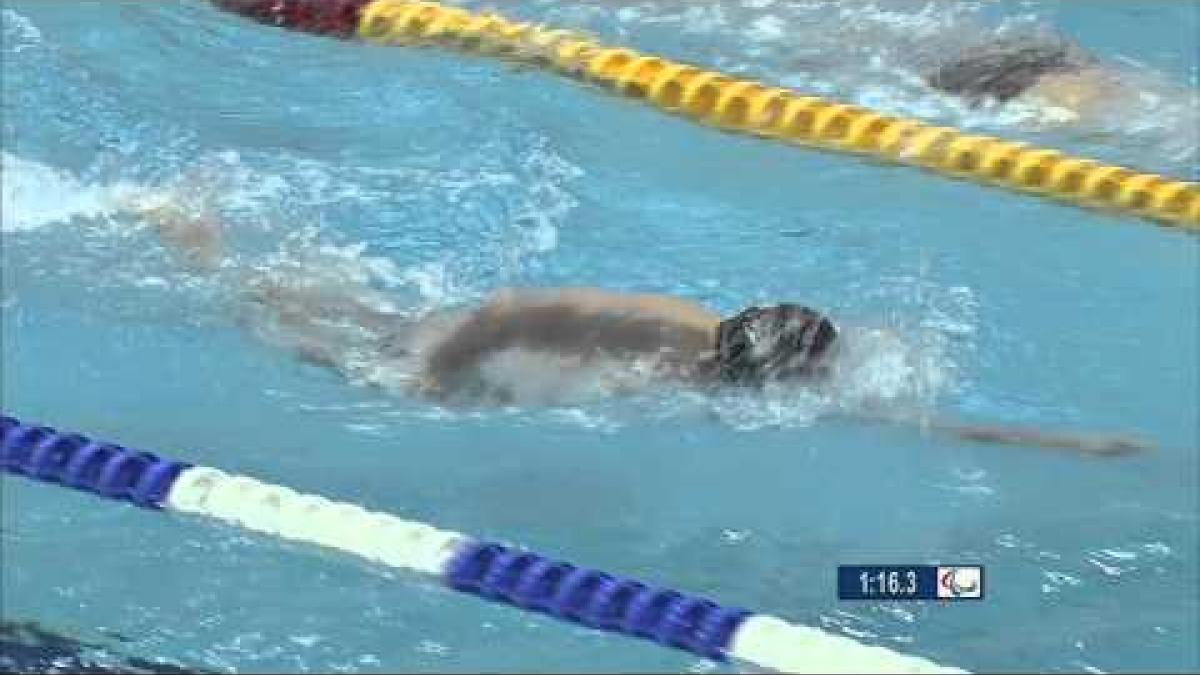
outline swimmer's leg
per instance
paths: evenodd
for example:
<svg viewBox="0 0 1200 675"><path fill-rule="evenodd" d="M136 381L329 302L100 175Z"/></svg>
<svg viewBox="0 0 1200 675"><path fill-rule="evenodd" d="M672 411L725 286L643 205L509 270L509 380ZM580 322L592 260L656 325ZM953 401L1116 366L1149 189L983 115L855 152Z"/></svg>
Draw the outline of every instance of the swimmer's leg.
<svg viewBox="0 0 1200 675"><path fill-rule="evenodd" d="M381 305L368 288L338 286L330 287L309 284L302 280L268 273L245 278L241 285L243 304L238 316L245 326L267 341L295 352L309 362L330 367L350 375L357 364L404 358L408 352L408 344L415 325L414 319Z"/></svg>
<svg viewBox="0 0 1200 675"><path fill-rule="evenodd" d="M348 346L346 339L339 339L337 333L321 323L314 317L284 306L273 306L267 303L255 306L255 300L251 297L251 307L238 313L239 323L266 341L293 352L303 360L316 365L338 369Z"/></svg>
<svg viewBox="0 0 1200 675"><path fill-rule="evenodd" d="M335 323L355 324L372 329L383 329L395 321L395 313L379 307L388 303L373 290L365 286L343 282L321 283L303 269L254 272L245 275L241 283L244 296L263 306L275 308L281 316L299 317L304 316ZM122 205L124 209L145 219L154 226L163 244L169 249L183 257L190 265L203 271L212 271L224 260L221 222L206 204L187 205L172 190L127 197ZM187 192L196 193L194 187Z"/></svg>
<svg viewBox="0 0 1200 675"><path fill-rule="evenodd" d="M156 224L161 240L180 255L188 266L198 271L211 271L219 266L223 258L221 231L220 223L214 218L205 214L191 215L173 211L166 211L156 214Z"/></svg>
<svg viewBox="0 0 1200 675"><path fill-rule="evenodd" d="M183 197L183 193L199 194L195 186L190 187L196 178L185 178L184 183L169 189L128 195L120 198L119 205L121 209L144 219L154 227L162 244L181 257L186 264L195 271L207 272L215 270L223 261L222 229L219 221L204 198L193 204Z"/></svg>
<svg viewBox="0 0 1200 675"><path fill-rule="evenodd" d="M247 299L283 317L302 318L307 321L362 328L382 335L392 331L406 320L405 316L391 307L390 303L373 289L364 286L339 284L331 285L312 283L296 275L290 275L268 272L246 277L242 283L242 290Z"/></svg>
<svg viewBox="0 0 1200 675"><path fill-rule="evenodd" d="M440 326L447 317L440 315L416 318L397 310L380 292L362 283L340 279L322 279L319 270L279 269L241 271L237 287L240 304L236 313L237 322L266 341L293 352L306 361L337 370L348 377L360 374L365 365L411 360L419 328ZM197 271L214 271L225 262L221 244L221 225L201 200L200 206L186 206L187 199L179 199L171 190L158 193L136 195L126 199L123 208L152 222L165 246L182 256Z"/></svg>
<svg viewBox="0 0 1200 675"><path fill-rule="evenodd" d="M427 368L427 357L444 336L456 329L470 312L445 310L415 315L379 305L371 289L340 286L325 288L300 285L276 275L263 275L243 283L246 301L241 316L243 324L263 340L293 352L306 361L333 369L352 381L444 401L452 387Z"/></svg>

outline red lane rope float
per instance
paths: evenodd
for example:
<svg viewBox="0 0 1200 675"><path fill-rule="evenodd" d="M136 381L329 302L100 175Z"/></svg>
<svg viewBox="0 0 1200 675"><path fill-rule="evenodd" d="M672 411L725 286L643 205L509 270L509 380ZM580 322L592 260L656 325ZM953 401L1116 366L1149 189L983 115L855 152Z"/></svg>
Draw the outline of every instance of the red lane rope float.
<svg viewBox="0 0 1200 675"><path fill-rule="evenodd" d="M362 9L375 0L214 0L214 4L220 8L266 24L315 34L346 38L353 37L357 32Z"/></svg>

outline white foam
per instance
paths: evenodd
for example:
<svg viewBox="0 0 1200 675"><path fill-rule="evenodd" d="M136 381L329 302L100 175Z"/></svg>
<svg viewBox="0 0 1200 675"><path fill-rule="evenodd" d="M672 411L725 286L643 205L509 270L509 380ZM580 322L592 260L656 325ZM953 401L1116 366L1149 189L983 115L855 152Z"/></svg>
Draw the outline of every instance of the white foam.
<svg viewBox="0 0 1200 675"><path fill-rule="evenodd" d="M40 30L26 17L11 9L5 8L0 12L0 23L3 29L3 50L7 52L16 53L37 45L42 44L43 40Z"/></svg>
<svg viewBox="0 0 1200 675"><path fill-rule="evenodd" d="M772 42L782 40L786 38L786 25L778 16L763 16L754 20L749 26L747 33L752 40L763 42Z"/></svg>
<svg viewBox="0 0 1200 675"><path fill-rule="evenodd" d="M6 233L34 230L49 225L69 222L78 218L93 218L120 210L122 202L128 195L136 191L137 187L128 183L117 183L104 185L86 184L64 171L36 162L23 159L4 151L0 156L0 171L3 175L0 230Z"/></svg>

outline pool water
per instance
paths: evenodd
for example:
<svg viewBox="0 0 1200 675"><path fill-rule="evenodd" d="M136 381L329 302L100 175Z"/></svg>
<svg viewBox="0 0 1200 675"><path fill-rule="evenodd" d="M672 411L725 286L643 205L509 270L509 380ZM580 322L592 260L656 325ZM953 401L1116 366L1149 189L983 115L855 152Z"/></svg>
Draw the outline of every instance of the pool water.
<svg viewBox="0 0 1200 675"><path fill-rule="evenodd" d="M1 396L6 413L477 535L513 542L584 564L680 588L970 670L1196 670L1198 653L1199 253L1195 236L921 173L719 133L536 71L449 53L347 44L249 24L198 1L58 3L6 0L3 9L3 336ZM479 601L356 560L189 519L153 514L6 477L2 484L3 618L46 624L90 643L120 635L122 652L221 671L706 671L726 666ZM858 2L587 3L524 1L504 13L587 30L605 39L843 99L1195 179L1199 5L1159 2L960 3ZM684 296L727 314L751 303L795 300L825 309L863 336L835 395L776 390L761 396L654 391L623 398L490 408L447 408L341 378L255 338L236 321L230 274L203 275L179 266L120 200L167 186L206 203L225 222L229 249L238 269L305 268L339 285L368 284L410 309L468 305L500 287L582 285ZM913 83L920 60L968 37L1051 27L1069 35L1138 82L1144 95L1117 116L1077 129L1046 129L1029 110L966 110ZM838 603L834 590L838 563L985 563L989 598L980 604ZM1133 435L1153 441L1154 452L1103 460L1028 448L966 444L856 417L880 412ZM900 344L866 338L876 326L903 336Z"/></svg>

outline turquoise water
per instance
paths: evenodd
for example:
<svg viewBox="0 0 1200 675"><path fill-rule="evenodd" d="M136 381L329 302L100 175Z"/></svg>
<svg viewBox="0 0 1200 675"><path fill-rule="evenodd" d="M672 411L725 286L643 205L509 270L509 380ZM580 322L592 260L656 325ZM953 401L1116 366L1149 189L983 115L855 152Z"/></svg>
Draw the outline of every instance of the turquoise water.
<svg viewBox="0 0 1200 675"><path fill-rule="evenodd" d="M1185 670L1199 667L1198 626L1198 254L1196 237L918 173L716 133L539 73L449 54L343 44L249 25L198 2L5 3L3 10L3 409L14 416L88 433L700 593L883 646L976 670ZM365 281L415 308L471 303L499 286L572 284L684 295L727 314L749 303L791 299L827 309L846 325L897 329L904 344L864 342L831 399L794 392L708 398L672 391L553 407L453 410L346 381L252 337L232 319L229 280L181 270L140 222L115 208L121 195L192 184L221 216L238 266L265 269L301 264L340 285ZM3 479L3 615L86 637L124 635L122 651L218 670L712 670L696 658L497 607L343 557L192 520L148 513L21 481ZM1196 176L1196 3L745 3L525 3L506 12L846 99L1178 175ZM1002 26L1019 31L1054 25L1125 71L1146 93L1117 116L1071 131L1043 129L1022 110L964 111L908 82L912 67L928 54ZM856 424L845 413L879 410L1055 428L1126 432L1154 440L1156 452L1108 460L950 442L906 427ZM986 563L989 599L972 605L838 603L833 594L838 563L942 562Z"/></svg>

